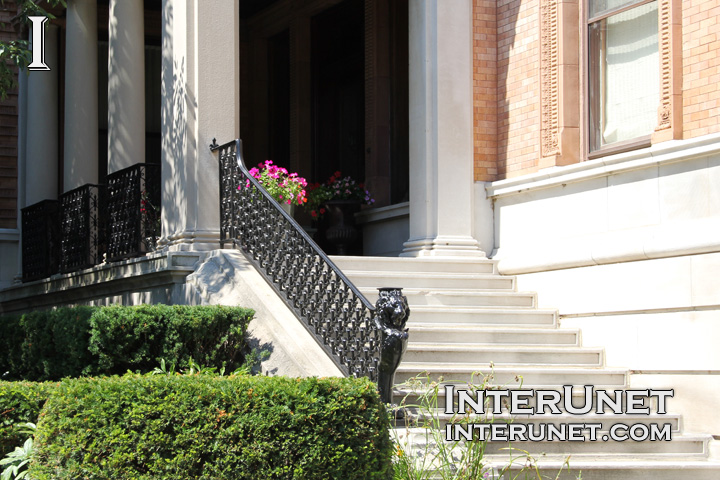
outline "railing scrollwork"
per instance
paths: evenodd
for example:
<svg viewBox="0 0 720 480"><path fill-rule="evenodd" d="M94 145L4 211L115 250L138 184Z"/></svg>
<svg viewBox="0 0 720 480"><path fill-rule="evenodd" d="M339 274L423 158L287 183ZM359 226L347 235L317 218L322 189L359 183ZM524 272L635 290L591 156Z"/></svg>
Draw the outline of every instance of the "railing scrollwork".
<svg viewBox="0 0 720 480"><path fill-rule="evenodd" d="M248 171L243 161L241 139L221 145L211 144L210 150L219 152L220 172L220 215L221 247L228 243L243 252L346 374L354 376L366 376L379 383L382 397L390 404L392 377L407 343L407 332L404 328L410 311L399 289L383 289L378 305L382 302L383 307L376 309L317 245L304 230L267 192ZM388 352L382 350L384 344L390 345Z"/></svg>

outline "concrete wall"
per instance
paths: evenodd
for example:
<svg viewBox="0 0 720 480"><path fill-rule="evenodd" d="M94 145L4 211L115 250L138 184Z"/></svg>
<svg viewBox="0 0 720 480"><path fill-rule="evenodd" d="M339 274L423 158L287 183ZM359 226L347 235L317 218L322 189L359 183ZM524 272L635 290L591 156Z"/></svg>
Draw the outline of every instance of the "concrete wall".
<svg viewBox="0 0 720 480"><path fill-rule="evenodd" d="M660 372L687 371L720 371L720 354L715 344L720 335L720 290L716 278L720 262L720 134L688 140L665 142L647 149L490 184L486 190L494 203L495 257L501 273L518 275L518 289L538 292L539 307L559 308L562 326L583 328L583 345L606 347L608 365Z"/></svg>

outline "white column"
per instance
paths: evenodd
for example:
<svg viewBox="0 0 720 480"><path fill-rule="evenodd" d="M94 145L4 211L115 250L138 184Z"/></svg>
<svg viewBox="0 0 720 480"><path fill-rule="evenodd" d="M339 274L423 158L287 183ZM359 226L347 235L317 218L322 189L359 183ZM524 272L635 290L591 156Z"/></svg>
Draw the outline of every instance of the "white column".
<svg viewBox="0 0 720 480"><path fill-rule="evenodd" d="M145 106L144 13L143 0L111 0L109 12L108 90L108 174L145 161Z"/></svg>
<svg viewBox="0 0 720 480"><path fill-rule="evenodd" d="M56 199L58 195L58 104L58 95L57 26L45 24L45 63L50 67L50 71L30 71L25 82L20 83L25 91L21 94L21 99L25 101L26 111L21 113L19 139L19 163L23 163L20 169L23 185L24 198L18 198L20 208L33 204L45 199ZM26 77L21 72L20 77Z"/></svg>
<svg viewBox="0 0 720 480"><path fill-rule="evenodd" d="M163 0L162 117L162 193L163 235L159 243L175 250L207 250L219 247L219 201L218 158L208 149L214 137L219 143L239 138L239 2L235 0L218 0L211 2L196 0Z"/></svg>
<svg viewBox="0 0 720 480"><path fill-rule="evenodd" d="M64 192L85 184L98 182L98 141L97 58L97 0L68 0L67 5L65 89L64 181Z"/></svg>
<svg viewBox="0 0 720 480"><path fill-rule="evenodd" d="M436 0L414 0L409 3L409 73L410 209L410 237L401 256L485 256L473 234L473 165L472 4L471 0L455 0L451 2Z"/></svg>

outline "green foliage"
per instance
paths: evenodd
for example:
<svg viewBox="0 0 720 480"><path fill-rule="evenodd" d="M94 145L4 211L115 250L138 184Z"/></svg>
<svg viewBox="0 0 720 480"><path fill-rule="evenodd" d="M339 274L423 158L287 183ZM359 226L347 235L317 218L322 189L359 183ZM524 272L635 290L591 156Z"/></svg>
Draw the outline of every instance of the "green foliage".
<svg viewBox="0 0 720 480"><path fill-rule="evenodd" d="M34 450L34 440L33 436L36 430L36 424L28 422L29 423L19 424L18 427L21 433L28 435L22 447L17 447L4 458L0 460L0 466L6 466L0 476L0 480L8 480L15 479L19 480L27 477L29 462L31 461Z"/></svg>
<svg viewBox="0 0 720 480"><path fill-rule="evenodd" d="M292 379L284 377L193 375L143 375L129 374L122 377L66 379L49 399L39 422L36 443L37 454L30 468L30 475L37 480L75 478L132 479L171 479L184 478L207 479L387 479L391 474L391 446L387 413L373 384L365 379L323 378Z"/></svg>
<svg viewBox="0 0 720 480"><path fill-rule="evenodd" d="M143 305L135 307L110 306L99 310L90 318L91 334L89 351L98 357L98 371L90 373L119 374L129 370L151 371L162 359L180 369L189 366L191 360L209 367L235 369L242 364L242 351L245 347L245 332L253 314L252 310L234 307L216 306L188 306Z"/></svg>
<svg viewBox="0 0 720 480"><path fill-rule="evenodd" d="M488 396L484 401L485 414L455 414L450 418L443 416L445 400L440 394L444 384L456 384L469 391L490 390L522 389L522 376L514 378L520 385L504 386L493 385L494 373L484 375L480 372L474 372L469 382L456 382L449 380L434 381L428 376L417 376L397 386L408 392L398 408L404 413L406 429L394 429L395 454L393 480L428 480L432 479L449 480L559 480L565 471L570 472L569 456L555 476L542 475L536 459L529 452L513 446L509 441L503 449L508 454L504 460L496 455L491 465L484 456L489 439L475 438L471 441L446 441L445 436L445 424L493 423L494 419ZM576 480L582 480L580 471ZM505 418L499 422L508 422Z"/></svg>
<svg viewBox="0 0 720 480"><path fill-rule="evenodd" d="M23 444L27 435L18 425L22 423L36 423L41 410L51 391L56 388L58 384L54 383L14 382L0 382L0 459L16 447Z"/></svg>
<svg viewBox="0 0 720 480"><path fill-rule="evenodd" d="M133 307L118 306L102 307L73 307L27 313L21 316L0 316L0 375L7 379L50 380L83 375L120 374L128 370L149 372L163 359L178 368L186 368L192 358L200 364L219 369L225 366L230 372L242 365L245 345L245 332L254 312L237 307L141 305Z"/></svg>

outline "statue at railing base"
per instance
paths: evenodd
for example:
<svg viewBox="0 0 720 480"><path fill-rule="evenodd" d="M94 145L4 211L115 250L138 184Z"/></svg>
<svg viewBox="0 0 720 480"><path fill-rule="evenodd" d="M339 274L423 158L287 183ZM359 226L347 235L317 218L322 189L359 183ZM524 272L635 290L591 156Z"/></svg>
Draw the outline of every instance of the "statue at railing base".
<svg viewBox="0 0 720 480"><path fill-rule="evenodd" d="M399 365L408 343L408 331L405 327L410 311L407 301L400 288L379 288L379 298L376 303L376 314L375 321L377 326L382 332L381 360L379 364L378 387L381 398L385 403L392 403L392 392L395 372Z"/></svg>

